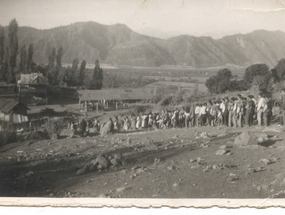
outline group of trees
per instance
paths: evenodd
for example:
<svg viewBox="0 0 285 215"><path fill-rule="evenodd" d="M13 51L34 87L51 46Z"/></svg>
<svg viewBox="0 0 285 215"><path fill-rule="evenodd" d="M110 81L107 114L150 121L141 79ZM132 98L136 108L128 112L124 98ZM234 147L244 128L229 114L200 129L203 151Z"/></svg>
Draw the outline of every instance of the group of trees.
<svg viewBox="0 0 285 215"><path fill-rule="evenodd" d="M64 54L63 47L52 48L48 54L48 63L46 66L38 65L33 61L34 49L33 43L26 46L24 43L19 49L18 35L18 24L14 18L9 24L7 29L1 26L0 27L0 80L10 83L15 83L20 74L40 72L47 77L50 85L61 85L66 84L69 86L80 86L93 89L101 89L103 84L103 71L98 60L96 60L93 75L86 84L86 68L87 62L83 59L80 63L78 58L74 59L71 67L66 68L62 66L62 58Z"/></svg>
<svg viewBox="0 0 285 215"><path fill-rule="evenodd" d="M16 77L20 72L24 72L28 71L32 69L33 59L33 48L32 44L29 45L28 52L25 46L20 48L20 62L18 66L17 59L19 50L18 37L18 23L14 18L9 24L7 30L7 34L4 27L0 26L0 78L5 81L9 83L16 83Z"/></svg>
<svg viewBox="0 0 285 215"><path fill-rule="evenodd" d="M259 91L264 92L271 92L274 84L279 82L285 80L285 59L281 59L274 68L270 69L266 64L254 64L246 68L243 78L239 80L233 78L232 72L228 69L223 69L218 71L216 75L212 76L206 81L206 85L210 93L223 93L227 91L232 91L247 90L253 87L257 87Z"/></svg>

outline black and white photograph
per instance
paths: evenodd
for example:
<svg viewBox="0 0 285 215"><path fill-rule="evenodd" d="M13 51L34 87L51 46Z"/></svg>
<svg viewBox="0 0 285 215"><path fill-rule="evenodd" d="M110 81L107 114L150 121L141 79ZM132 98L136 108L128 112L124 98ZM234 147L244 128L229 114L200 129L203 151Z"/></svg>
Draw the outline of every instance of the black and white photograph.
<svg viewBox="0 0 285 215"><path fill-rule="evenodd" d="M94 199L136 199L141 202L145 199L193 199L281 199L285 197L285 0L0 0L0 197L42 197L50 199L70 199L86 197Z"/></svg>

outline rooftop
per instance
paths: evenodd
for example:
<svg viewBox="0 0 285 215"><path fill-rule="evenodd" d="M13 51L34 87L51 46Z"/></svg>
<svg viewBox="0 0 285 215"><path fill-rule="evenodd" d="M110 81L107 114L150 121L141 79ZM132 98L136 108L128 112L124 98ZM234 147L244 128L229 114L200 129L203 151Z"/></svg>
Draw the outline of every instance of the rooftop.
<svg viewBox="0 0 285 215"><path fill-rule="evenodd" d="M7 98L1 98L0 101L0 111L1 111L6 114L11 112L14 108L21 106L23 108L27 110L28 109L27 106L19 102L15 99Z"/></svg>
<svg viewBox="0 0 285 215"><path fill-rule="evenodd" d="M126 100L148 100L152 98L154 94L152 89L143 88L127 89L118 88L114 88L112 89L92 90L80 90L78 91L80 100L83 101L88 101L109 100L119 100L117 101Z"/></svg>

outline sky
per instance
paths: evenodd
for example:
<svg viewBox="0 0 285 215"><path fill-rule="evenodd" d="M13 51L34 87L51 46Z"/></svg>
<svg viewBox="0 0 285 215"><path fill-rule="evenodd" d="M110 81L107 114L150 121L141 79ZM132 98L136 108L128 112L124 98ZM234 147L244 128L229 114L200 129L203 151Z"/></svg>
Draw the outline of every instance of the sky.
<svg viewBox="0 0 285 215"><path fill-rule="evenodd" d="M16 18L20 26L29 26L37 28L44 29L60 26L83 21L94 21L103 24L109 25L118 23L125 24L135 31L144 34L157 37L166 38L183 34L187 34L197 36L210 36L215 38L219 38L227 35L239 33L247 33L258 29L273 30L280 30L285 31L285 0L0 0L0 25L7 25L12 18Z"/></svg>

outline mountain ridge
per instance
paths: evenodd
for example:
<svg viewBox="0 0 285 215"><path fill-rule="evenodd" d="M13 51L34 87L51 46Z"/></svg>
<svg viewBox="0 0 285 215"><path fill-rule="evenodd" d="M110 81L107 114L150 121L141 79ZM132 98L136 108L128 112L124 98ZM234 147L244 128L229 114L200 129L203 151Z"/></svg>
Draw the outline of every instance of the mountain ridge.
<svg viewBox="0 0 285 215"><path fill-rule="evenodd" d="M198 67L205 67L220 66L230 64L241 66L245 66L255 63L265 63L271 66L276 64L279 59L285 57L285 33L281 31L256 30L246 34L235 34L226 36L216 39L209 36L204 36L198 37L185 34L165 39L145 35L135 32L125 24L104 25L91 21L86 22L78 22L49 29L38 29L27 26L19 27L19 45L33 43L35 52L34 57L36 62L43 63L47 63L48 59L48 55L53 47L57 47L62 46L64 50L63 62L67 63L71 63L74 58L85 59L88 63L93 63L96 59L100 59L104 63L115 65L144 66L179 65Z"/></svg>

